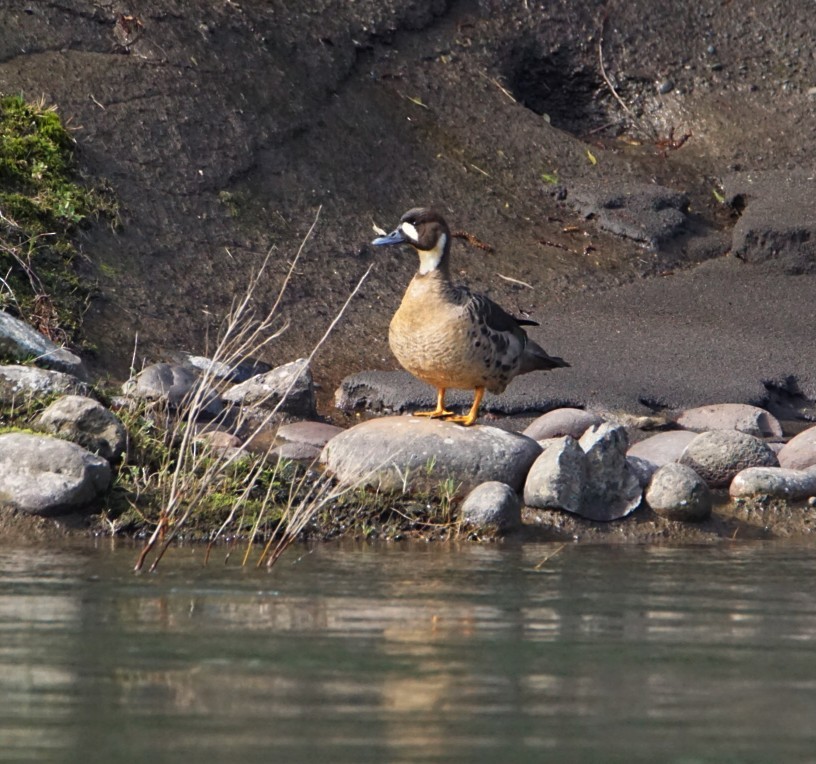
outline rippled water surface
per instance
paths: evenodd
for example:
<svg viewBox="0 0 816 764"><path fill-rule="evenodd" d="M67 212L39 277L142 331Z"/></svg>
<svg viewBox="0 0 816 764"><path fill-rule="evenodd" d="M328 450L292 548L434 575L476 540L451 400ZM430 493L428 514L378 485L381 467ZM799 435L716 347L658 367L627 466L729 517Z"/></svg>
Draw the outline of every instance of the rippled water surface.
<svg viewBox="0 0 816 764"><path fill-rule="evenodd" d="M173 550L157 574L133 576L134 550L85 545L62 549L0 549L0 760L42 762L680 762L816 762L816 549L758 543L699 548L526 545L466 546L331 546L292 549L272 572L244 569L218 558L203 566L203 549Z"/></svg>

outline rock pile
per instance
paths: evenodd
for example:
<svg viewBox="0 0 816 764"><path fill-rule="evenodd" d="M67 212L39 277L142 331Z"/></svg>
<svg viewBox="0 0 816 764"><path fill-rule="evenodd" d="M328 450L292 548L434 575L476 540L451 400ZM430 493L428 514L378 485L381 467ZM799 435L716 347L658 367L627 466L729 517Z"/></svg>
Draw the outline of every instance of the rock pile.
<svg viewBox="0 0 816 764"><path fill-rule="evenodd" d="M764 496L790 501L814 500L816 496L816 426L808 428L785 444L780 423L766 410L741 404L723 404L687 410L674 417L673 428L630 443L630 435L643 436L638 420L562 407L541 415L520 434L484 424L466 428L448 422L410 416L386 416L343 429L316 420L314 382L305 358L274 369L253 361L232 370L200 356L180 354L177 361L150 365L124 384L117 406L157 407L189 420L199 441L218 451L251 450L312 464L319 460L340 484L415 493L439 491L443 484L449 495L463 499L460 516L465 525L510 530L521 526L521 498L528 509L559 509L593 521L608 522L626 517L644 504L667 519L697 522L710 516L715 490L724 488L735 501ZM0 365L0 403L7 409L24 409L34 401L53 400L30 424L39 432L9 432L0 436L0 504L43 517L95 507L111 484L113 467L127 455L128 434L119 418L95 398L89 385L72 373L26 365ZM83 370L81 363L72 365L44 341L33 337L12 318L0 315L0 344L7 358L25 358L37 347L36 362Z"/></svg>

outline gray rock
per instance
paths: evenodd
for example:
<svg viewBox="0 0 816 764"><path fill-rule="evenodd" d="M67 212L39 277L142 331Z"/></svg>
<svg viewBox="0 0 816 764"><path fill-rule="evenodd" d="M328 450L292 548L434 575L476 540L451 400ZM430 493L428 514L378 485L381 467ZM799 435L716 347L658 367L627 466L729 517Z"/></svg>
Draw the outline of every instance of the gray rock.
<svg viewBox="0 0 816 764"><path fill-rule="evenodd" d="M462 521L469 526L484 527L493 527L502 531L511 530L521 526L521 506L517 493L507 484L496 481L489 481L479 485L470 492L462 504L460 512Z"/></svg>
<svg viewBox="0 0 816 764"><path fill-rule="evenodd" d="M807 469L816 465L816 427L811 427L801 432L795 436L778 452L779 466L790 469Z"/></svg>
<svg viewBox="0 0 816 764"><path fill-rule="evenodd" d="M805 470L800 470L769 467L754 467L740 471L733 479L729 488L729 493L733 498L763 496L785 499L793 501L806 499L812 496L816 496L816 468Z"/></svg>
<svg viewBox="0 0 816 764"><path fill-rule="evenodd" d="M668 463L677 461L688 444L697 437L697 433L684 430L673 430L657 433L631 446L628 451L629 457L637 457L652 463L658 467Z"/></svg>
<svg viewBox="0 0 816 764"><path fill-rule="evenodd" d="M567 435L577 439L592 425L602 424L603 420L599 415L581 409L566 407L550 411L537 418L523 431L524 435L538 441L551 438L561 437Z"/></svg>
<svg viewBox="0 0 816 764"><path fill-rule="evenodd" d="M230 403L270 410L277 408L279 413L307 417L316 417L315 390L311 371L306 359L299 359L276 368L269 372L254 377L233 387L224 394L224 400Z"/></svg>
<svg viewBox="0 0 816 764"><path fill-rule="evenodd" d="M283 459L301 462L310 463L317 462L321 456L322 448L301 442L284 442L271 448L269 453Z"/></svg>
<svg viewBox="0 0 816 764"><path fill-rule="evenodd" d="M433 388L404 371L365 371L346 377L334 394L336 408L349 412L363 410L392 413L400 413L433 408L436 404L436 394ZM485 394L481 411L509 415L536 412L570 405L571 401L558 397L553 397L548 391L531 389L530 385L514 382L501 395ZM473 402L473 391L450 390L446 397L446 406L467 411Z"/></svg>
<svg viewBox="0 0 816 764"><path fill-rule="evenodd" d="M556 508L581 515L581 503L583 488L586 481L587 471L586 458L576 439L568 435L542 442L543 450L531 467L524 486L524 503L530 507L543 508Z"/></svg>
<svg viewBox="0 0 816 764"><path fill-rule="evenodd" d="M673 239L686 229L687 219L686 210L690 201L685 194L655 184L622 182L615 184L595 184L573 187L568 200L583 216L596 218L600 227L612 233L644 243L654 250Z"/></svg>
<svg viewBox="0 0 816 764"><path fill-rule="evenodd" d="M654 474L646 492L645 498L650 507L658 514L669 519L694 522L705 519L711 514L712 504L711 493L705 481L691 468L678 463L668 463L659 468Z"/></svg>
<svg viewBox="0 0 816 764"><path fill-rule="evenodd" d="M277 430L276 437L287 442L308 444L321 450L330 439L344 431L342 428L326 423L306 420L281 425Z"/></svg>
<svg viewBox="0 0 816 764"><path fill-rule="evenodd" d="M84 508L103 494L109 487L111 480L111 467L107 460L71 442L52 437L21 433L0 434L0 502L26 513L43 516L55 516Z"/></svg>
<svg viewBox="0 0 816 764"><path fill-rule="evenodd" d="M787 273L813 272L816 268L816 217L813 213L813 200L816 196L816 177L810 169L800 168L792 171L780 170L735 173L722 179L727 202L742 211L732 231L732 253L749 263L768 262L779 266Z"/></svg>
<svg viewBox="0 0 816 764"><path fill-rule="evenodd" d="M627 455L626 461L633 473L637 478L640 485L643 489L648 485L653 475L658 468L658 465L648 460L635 456Z"/></svg>
<svg viewBox="0 0 816 764"><path fill-rule="evenodd" d="M170 407L178 409L190 405L201 384L196 373L179 364L156 363L146 367L133 378L124 383L121 391L131 399L167 403ZM223 403L215 391L208 389L201 391L203 397L200 412L214 417L223 410Z"/></svg>
<svg viewBox="0 0 816 764"><path fill-rule="evenodd" d="M656 89L658 93L662 95L667 94L673 90L675 86L674 81L670 78L666 78L657 83Z"/></svg>
<svg viewBox="0 0 816 764"><path fill-rule="evenodd" d="M761 466L779 466L776 454L767 444L757 438L735 430L719 430L700 434L688 444L680 458L679 462L691 468L712 487L727 487L736 474L745 468Z"/></svg>
<svg viewBox="0 0 816 764"><path fill-rule="evenodd" d="M531 465L541 451L541 447L534 441L521 435L486 426L463 427L452 423L415 417L404 416L383 418L360 423L332 438L323 449L321 460L342 484L371 485L387 489L432 490L448 478L453 479L462 491L468 491L483 482L498 480L519 491Z"/></svg>
<svg viewBox="0 0 816 764"><path fill-rule="evenodd" d="M67 373L82 379L87 379L87 372L81 359L73 353L55 344L24 322L0 310L0 356L20 361L31 359L35 365Z"/></svg>
<svg viewBox="0 0 816 764"><path fill-rule="evenodd" d="M582 494L581 515L593 520L606 521L626 516L637 508L642 498L642 488L637 476L627 462L626 453L628 446L628 439L625 428L607 423L591 427L581 438L578 443L586 455L587 477Z"/></svg>
<svg viewBox="0 0 816 764"><path fill-rule="evenodd" d="M22 403L56 394L70 394L87 395L90 390L89 386L72 375L61 372L41 369L36 367L26 366L10 365L0 367L0 402L5 405L11 405L15 403Z"/></svg>
<svg viewBox="0 0 816 764"><path fill-rule="evenodd" d="M127 433L119 418L97 401L84 396L67 395L54 402L41 413L36 422L37 428L72 441L112 462L118 461L125 450L127 439Z"/></svg>
<svg viewBox="0 0 816 764"><path fill-rule="evenodd" d="M274 433L275 444L271 449L271 453L285 459L302 462L313 462L318 459L324 446L334 437L344 432L343 428L321 422L311 421L299 421L281 425Z"/></svg>
<svg viewBox="0 0 816 764"><path fill-rule="evenodd" d="M689 409L683 412L677 419L677 424L686 430L697 432L702 432L731 429L736 430L758 437L782 437L783 433L779 421L771 414L764 409L746 404L730 403L723 403Z"/></svg>
<svg viewBox="0 0 816 764"><path fill-rule="evenodd" d="M246 359L237 363L229 364L214 360L207 357L193 354L182 351L167 353L173 362L185 366L197 374L203 374L215 379L233 383L240 383L260 374L264 374L272 370L273 366L255 359Z"/></svg>

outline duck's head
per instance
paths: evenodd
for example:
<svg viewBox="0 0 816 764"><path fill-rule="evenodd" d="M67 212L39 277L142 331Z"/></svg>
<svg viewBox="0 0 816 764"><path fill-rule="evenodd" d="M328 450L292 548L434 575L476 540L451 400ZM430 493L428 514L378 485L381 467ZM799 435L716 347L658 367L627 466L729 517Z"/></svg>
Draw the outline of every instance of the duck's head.
<svg viewBox="0 0 816 764"><path fill-rule="evenodd" d="M401 218L399 226L390 234L372 240L372 245L381 246L405 243L411 244L418 252L420 260L419 273L424 275L438 269L447 270L447 258L450 246L450 231L445 221L437 211L429 208L414 208L405 213Z"/></svg>

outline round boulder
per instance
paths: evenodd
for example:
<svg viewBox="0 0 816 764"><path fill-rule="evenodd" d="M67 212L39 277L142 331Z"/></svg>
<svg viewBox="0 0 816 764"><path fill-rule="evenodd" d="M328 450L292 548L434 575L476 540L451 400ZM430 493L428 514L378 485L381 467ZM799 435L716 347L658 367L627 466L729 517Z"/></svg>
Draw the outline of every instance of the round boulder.
<svg viewBox="0 0 816 764"><path fill-rule="evenodd" d="M712 500L710 491L705 481L692 469L682 464L668 463L659 468L654 474L645 495L646 502L657 514L672 520L696 522L706 519L711 514Z"/></svg>
<svg viewBox="0 0 816 764"><path fill-rule="evenodd" d="M765 442L753 436L734 430L717 430L700 434L690 442L681 455L679 462L691 468L711 487L727 487L738 472L749 467L772 466L780 466L776 454Z"/></svg>
<svg viewBox="0 0 816 764"><path fill-rule="evenodd" d="M506 483L515 490L520 490L530 466L542 449L533 439L493 427L480 425L465 427L453 423L410 416L382 418L363 422L333 437L322 451L321 460L340 482L347 485L370 485L384 489L433 490L443 481L450 478L455 481L461 491L469 491L484 482L496 480Z"/></svg>
<svg viewBox="0 0 816 764"><path fill-rule="evenodd" d="M118 461L126 448L127 432L119 419L96 400L83 396L69 395L57 400L44 410L38 418L36 424L39 429L72 441L112 462Z"/></svg>
<svg viewBox="0 0 816 764"><path fill-rule="evenodd" d="M492 527L502 531L510 530L521 526L521 505L517 494L508 484L496 481L489 481L479 485L468 494L461 506L461 519L466 525L480 527Z"/></svg>
<svg viewBox="0 0 816 764"><path fill-rule="evenodd" d="M33 515L54 516L71 512L87 506L108 489L111 481L111 467L107 460L86 450L77 444L53 437L21 433L0 434L0 503Z"/></svg>
<svg viewBox="0 0 816 764"><path fill-rule="evenodd" d="M816 466L816 427L811 427L801 432L791 439L778 453L779 465L785 468L801 470Z"/></svg>

